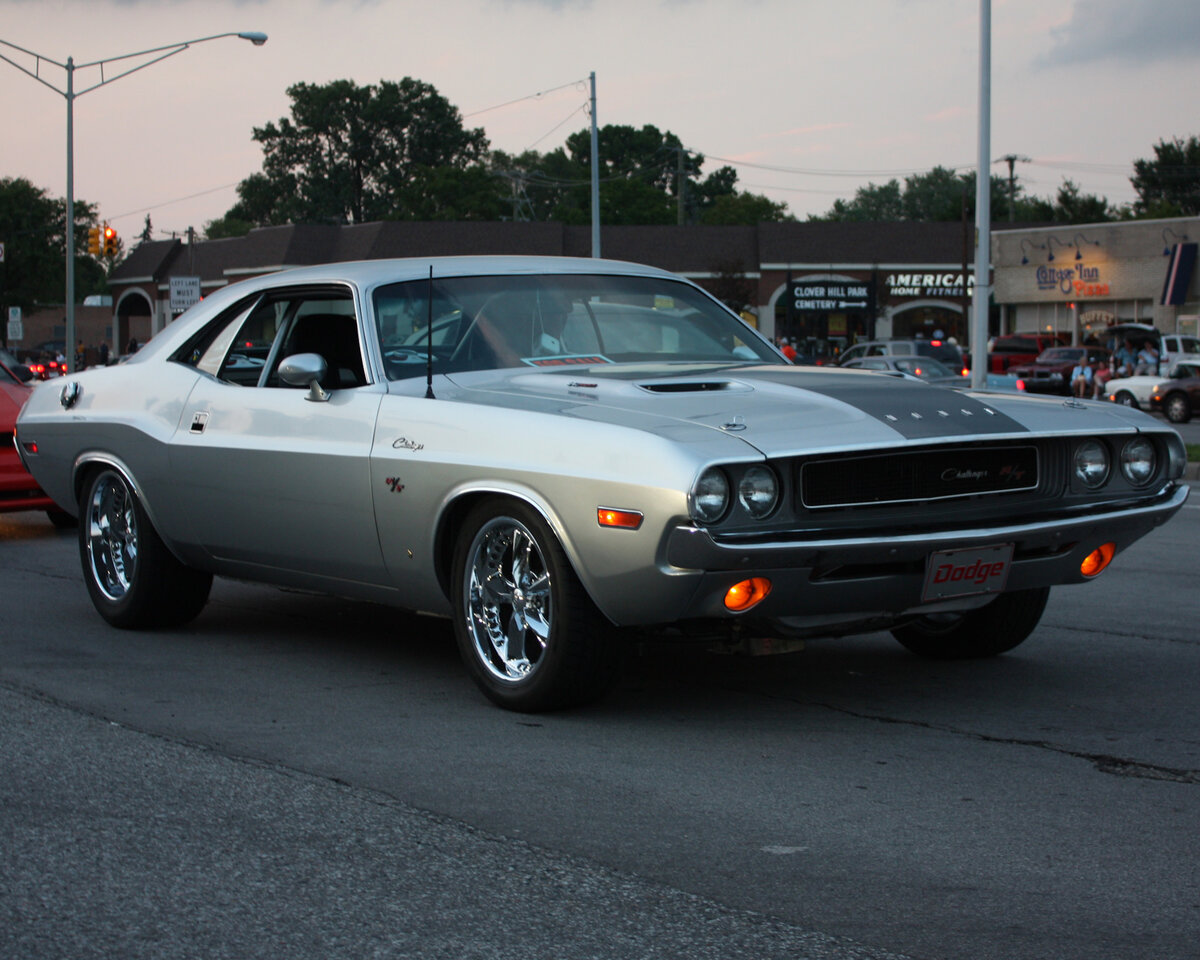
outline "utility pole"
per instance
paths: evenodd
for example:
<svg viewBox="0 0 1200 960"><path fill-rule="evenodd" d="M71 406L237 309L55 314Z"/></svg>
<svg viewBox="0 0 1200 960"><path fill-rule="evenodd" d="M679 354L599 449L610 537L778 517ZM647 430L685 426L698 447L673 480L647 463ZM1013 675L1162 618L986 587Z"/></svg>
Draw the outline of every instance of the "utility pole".
<svg viewBox="0 0 1200 960"><path fill-rule="evenodd" d="M596 84L595 73L593 70L590 74L590 111L591 119L590 142L591 166L591 224L592 258L599 258L601 254L600 223L598 133L596 109Z"/></svg>
<svg viewBox="0 0 1200 960"><path fill-rule="evenodd" d="M681 144L677 149L677 224L681 226L685 225L685 199L686 183L684 157L686 152Z"/></svg>
<svg viewBox="0 0 1200 960"><path fill-rule="evenodd" d="M991 0L980 0L979 95L977 181L976 186L975 271L976 280L973 295L974 314L971 329L971 387L978 390L985 386L988 361L987 349L990 282L990 166L987 158L990 153Z"/></svg>
<svg viewBox="0 0 1200 960"><path fill-rule="evenodd" d="M1015 178L1014 167L1016 162L1032 162L1031 158L1019 155L1009 154L995 160L995 162L1007 162L1009 170L1008 176L1009 186L1009 203L1008 218L1009 222L1014 222L1015 218Z"/></svg>

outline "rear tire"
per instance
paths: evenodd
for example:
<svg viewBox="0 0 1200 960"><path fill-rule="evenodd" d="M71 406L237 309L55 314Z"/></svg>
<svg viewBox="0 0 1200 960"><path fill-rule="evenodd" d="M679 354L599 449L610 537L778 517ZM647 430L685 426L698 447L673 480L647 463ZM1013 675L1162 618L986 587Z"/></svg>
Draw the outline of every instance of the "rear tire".
<svg viewBox="0 0 1200 960"><path fill-rule="evenodd" d="M923 617L892 630L893 636L908 650L922 657L947 660L984 658L999 655L1016 647L1032 633L1040 620L1048 599L1050 587L1001 594L985 606L960 614L935 614Z"/></svg>
<svg viewBox="0 0 1200 960"><path fill-rule="evenodd" d="M525 503L494 496L478 504L466 517L455 553L452 577L453 618L459 650L470 675L487 697L504 709L533 712L576 706L598 699L614 684L619 672L620 650L615 632L587 595L552 530L540 515Z"/></svg>
<svg viewBox="0 0 1200 960"><path fill-rule="evenodd" d="M106 466L88 475L79 503L79 548L85 583L96 610L113 626L132 629L181 625L195 618L206 604L213 576L185 566L169 551L153 527L129 481L115 469Z"/></svg>

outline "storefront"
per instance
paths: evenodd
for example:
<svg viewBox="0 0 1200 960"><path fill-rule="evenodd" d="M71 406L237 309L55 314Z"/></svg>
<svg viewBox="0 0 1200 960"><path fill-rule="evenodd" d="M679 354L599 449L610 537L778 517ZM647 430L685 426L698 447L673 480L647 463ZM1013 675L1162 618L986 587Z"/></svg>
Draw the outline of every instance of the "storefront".
<svg viewBox="0 0 1200 960"><path fill-rule="evenodd" d="M1105 327L1118 322L1150 323L1163 332L1195 333L1196 314L1200 313L1200 296L1195 275L1196 241L1200 239L1200 218L1181 218L1007 231L993 235L994 299L1000 308L1002 333L1021 332L1067 333L1074 343L1101 336Z"/></svg>
<svg viewBox="0 0 1200 960"><path fill-rule="evenodd" d="M970 297L975 286L972 273L943 267L908 268L882 269L859 273L807 274L787 280L783 294L775 304L775 336L790 338L800 352L812 355L835 354L857 341L892 337L926 339L953 338L964 345L967 341Z"/></svg>

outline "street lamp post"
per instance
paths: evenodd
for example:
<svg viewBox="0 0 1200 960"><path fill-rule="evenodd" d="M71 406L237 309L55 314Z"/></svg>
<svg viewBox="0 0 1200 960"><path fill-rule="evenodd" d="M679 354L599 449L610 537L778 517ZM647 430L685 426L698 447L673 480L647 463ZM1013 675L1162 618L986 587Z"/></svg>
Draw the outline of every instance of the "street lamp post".
<svg viewBox="0 0 1200 960"><path fill-rule="evenodd" d="M75 288L73 149L73 106L75 98L181 52L198 43L229 37L248 40L256 46L264 45L268 38L264 32L228 32L167 45L77 65L70 56L64 64L1 39L0 45L34 58L36 68L32 71L0 51L0 58L66 99L67 133L65 244L66 248L66 353L69 371L74 372L77 368L75 353ZM79 91L74 90L74 71L92 67L100 67L100 81ZM61 89L41 76L38 71L42 62L58 67L66 72L66 88ZM156 54L152 59L128 68L108 78L104 77L105 65Z"/></svg>

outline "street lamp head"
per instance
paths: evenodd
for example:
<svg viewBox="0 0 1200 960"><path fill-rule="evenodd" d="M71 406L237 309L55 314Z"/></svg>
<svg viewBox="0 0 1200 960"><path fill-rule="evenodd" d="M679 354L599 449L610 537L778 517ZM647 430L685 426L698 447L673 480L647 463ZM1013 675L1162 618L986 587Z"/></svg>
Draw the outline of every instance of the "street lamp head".
<svg viewBox="0 0 1200 960"><path fill-rule="evenodd" d="M268 38L267 34L260 32L241 32L236 35L240 38L250 40L256 46L261 46L265 44Z"/></svg>

